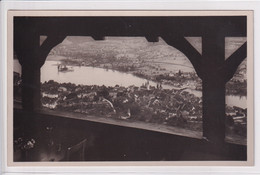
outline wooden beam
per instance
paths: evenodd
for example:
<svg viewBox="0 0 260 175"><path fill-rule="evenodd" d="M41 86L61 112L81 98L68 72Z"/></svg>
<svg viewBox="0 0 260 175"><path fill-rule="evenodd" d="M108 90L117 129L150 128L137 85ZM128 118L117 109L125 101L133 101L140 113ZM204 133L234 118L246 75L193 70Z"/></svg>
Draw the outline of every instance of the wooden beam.
<svg viewBox="0 0 260 175"><path fill-rule="evenodd" d="M29 25L34 26L35 30L38 30L41 35L49 35L56 30L62 35L77 36L90 36L94 35L109 36L145 36L150 30L153 34L158 36L167 33L177 33L186 36L201 36L208 31L213 30L225 36L246 36L246 16L220 16L196 17L198 16L190 17L173 16L169 17L15 17L14 25Z"/></svg>
<svg viewBox="0 0 260 175"><path fill-rule="evenodd" d="M158 42L159 41L159 37L153 36L145 36L146 40L149 42Z"/></svg>
<svg viewBox="0 0 260 175"><path fill-rule="evenodd" d="M161 36L164 41L169 45L177 49L183 53L189 60L193 66L197 74L201 79L203 75L202 72L202 57L200 53L183 37L181 36L177 36L167 35L163 34L165 35Z"/></svg>
<svg viewBox="0 0 260 175"><path fill-rule="evenodd" d="M103 36L93 35L91 36L94 40L99 41L105 40L105 37Z"/></svg>
<svg viewBox="0 0 260 175"><path fill-rule="evenodd" d="M219 69L219 73L224 77L225 77L225 82L228 82L234 75L239 65L246 59L247 55L247 42L246 42L238 49L228 58L227 59Z"/></svg>

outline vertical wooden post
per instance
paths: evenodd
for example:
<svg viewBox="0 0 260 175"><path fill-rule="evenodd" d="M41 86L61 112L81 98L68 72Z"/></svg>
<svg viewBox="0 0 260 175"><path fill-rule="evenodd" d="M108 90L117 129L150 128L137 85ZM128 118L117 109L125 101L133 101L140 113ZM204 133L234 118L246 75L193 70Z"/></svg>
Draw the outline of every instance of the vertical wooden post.
<svg viewBox="0 0 260 175"><path fill-rule="evenodd" d="M32 111L40 108L41 107L41 103L40 101L41 97L40 82L40 68L37 66L31 66L23 65L22 68L22 105L23 109Z"/></svg>
<svg viewBox="0 0 260 175"><path fill-rule="evenodd" d="M19 62L21 63L22 67L22 105L23 109L31 111L33 111L40 108L41 107L40 98L41 100L40 83L40 71L39 58L38 54L40 45L39 38L40 36L35 32L26 31L25 33L20 33L20 35L19 39L22 39L19 50L18 55ZM15 41L18 42L20 41Z"/></svg>
<svg viewBox="0 0 260 175"><path fill-rule="evenodd" d="M55 30L50 34L44 42L40 46L40 35L37 31L37 27L33 26L36 24L23 21L20 25L18 20L16 22L17 28L16 26L14 33L14 45L17 56L22 67L22 103L23 109L31 111L37 110L37 109L41 108L41 97L40 78L40 74L41 76L40 70L46 59L51 49L64 40L66 36L65 35L61 35Z"/></svg>
<svg viewBox="0 0 260 175"><path fill-rule="evenodd" d="M214 143L220 143L224 142L225 136L225 84L222 82L215 83L214 80L204 80L203 83L203 136L207 138L209 140Z"/></svg>
<svg viewBox="0 0 260 175"><path fill-rule="evenodd" d="M203 83L203 136L207 138L210 142L218 144L223 144L225 137L225 77L221 77L218 70L223 64L225 60L225 36L218 36L213 34L211 35L207 35L203 36L202 41L202 62L204 75L202 85Z"/></svg>

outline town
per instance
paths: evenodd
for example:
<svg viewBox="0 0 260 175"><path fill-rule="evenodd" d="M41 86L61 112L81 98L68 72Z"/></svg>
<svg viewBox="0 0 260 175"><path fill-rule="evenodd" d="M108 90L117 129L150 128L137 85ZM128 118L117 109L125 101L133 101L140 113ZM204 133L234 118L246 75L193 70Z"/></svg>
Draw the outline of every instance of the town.
<svg viewBox="0 0 260 175"><path fill-rule="evenodd" d="M81 113L98 117L115 118L113 119L132 121L142 121L148 123L153 123L166 125L183 128L196 131L202 131L202 98L188 92L183 89L177 90L163 89L159 86L155 87L151 86L147 83L140 87L133 86L125 87L121 87L117 85L114 87L99 86L95 85L90 86L86 85L77 85L69 83L58 83L51 80L42 84L42 105L46 108L54 110ZM247 110L234 106L235 107L226 106L227 120L226 118L227 133L235 134L246 138L246 122Z"/></svg>
<svg viewBox="0 0 260 175"><path fill-rule="evenodd" d="M81 113L98 117L106 117L120 120L135 121L142 121L148 123L155 123L184 128L196 131L202 131L202 100L201 96L197 96L188 90L193 89L201 93L202 88L200 79L192 72L188 72L177 71L177 72L168 74L166 73L158 75L154 78L154 82L158 82L156 86L149 85L149 79L140 87L135 86L123 87L118 85L111 87L92 85L78 85L70 83L59 83L52 80L42 83L41 87L42 95L42 107L59 111L59 110L71 112ZM226 127L227 133L235 134L246 138L247 115L246 109L234 106L230 106L226 105ZM227 85L226 94L239 95L246 95L246 79L242 82L237 79L238 73ZM21 95L21 78L19 73L14 72L14 94L15 98ZM162 85L170 85L177 88L162 88Z"/></svg>

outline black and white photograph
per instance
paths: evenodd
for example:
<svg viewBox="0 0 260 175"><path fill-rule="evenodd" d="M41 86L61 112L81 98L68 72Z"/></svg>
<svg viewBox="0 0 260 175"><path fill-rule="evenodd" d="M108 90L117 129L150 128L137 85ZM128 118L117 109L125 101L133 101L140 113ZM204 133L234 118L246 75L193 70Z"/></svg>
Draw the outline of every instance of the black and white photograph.
<svg viewBox="0 0 260 175"><path fill-rule="evenodd" d="M151 13L122 13L103 12L103 15L70 15L66 13L62 15L40 15L33 15L11 12L11 24L12 51L8 58L11 65L12 75L9 74L12 106L8 123L11 128L9 151L9 161L14 163L43 162L153 162L181 162L196 161L204 163L210 161L251 162L253 156L248 149L253 143L253 131L252 96L253 87L247 82L254 77L247 73L253 61L249 39L254 34L248 31L252 13L248 11L225 12L221 13L206 12L202 13L187 11L175 13Z"/></svg>

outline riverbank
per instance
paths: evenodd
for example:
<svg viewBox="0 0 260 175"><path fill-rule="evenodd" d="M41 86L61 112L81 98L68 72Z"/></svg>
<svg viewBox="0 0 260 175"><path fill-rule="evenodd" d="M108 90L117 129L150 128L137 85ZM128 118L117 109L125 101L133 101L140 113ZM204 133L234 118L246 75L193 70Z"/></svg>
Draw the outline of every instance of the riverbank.
<svg viewBox="0 0 260 175"><path fill-rule="evenodd" d="M137 59L133 61L126 59L122 60L122 59L117 60L117 62L113 61L109 62L106 60L101 59L88 62L85 59L76 57L69 57L52 55L48 57L48 60L55 61L59 61L66 65L71 66L88 66L106 69L109 70L114 70L125 73L128 73L138 77L148 79L146 80L154 81L160 84L169 85L180 88L187 88L197 90L202 90L202 82L201 80L194 71L194 70L189 64L185 66L185 61L179 61L176 64L172 62L168 63L161 60L139 60ZM233 78L226 84L226 94L230 95L247 96L247 82L244 75L245 73L243 65L237 71Z"/></svg>

